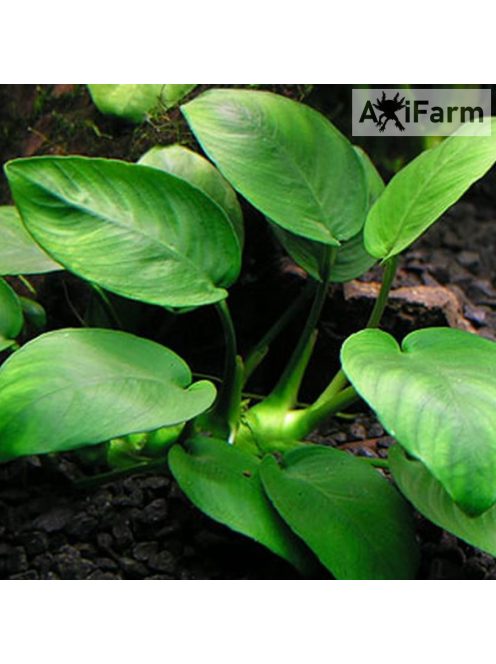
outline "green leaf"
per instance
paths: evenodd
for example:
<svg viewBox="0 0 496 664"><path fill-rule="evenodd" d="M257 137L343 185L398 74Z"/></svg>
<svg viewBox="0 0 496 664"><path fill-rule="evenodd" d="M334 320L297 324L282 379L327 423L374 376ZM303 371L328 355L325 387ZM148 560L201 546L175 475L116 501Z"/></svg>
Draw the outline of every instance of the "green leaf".
<svg viewBox="0 0 496 664"><path fill-rule="evenodd" d="M399 445L395 445L389 452L390 469L396 482L403 493L418 511L438 526L451 532L468 543L496 556L496 505L477 517L470 517L459 508L452 500L439 482L432 476L421 462L417 460L408 459L404 451Z"/></svg>
<svg viewBox="0 0 496 664"><path fill-rule="evenodd" d="M196 306L216 302L226 297L225 287L231 286L239 274L241 258L239 241L226 214L208 197L185 181L154 168L119 161L78 157L39 157L9 162L5 169L15 199L25 225L38 243L56 260L70 271L111 291L129 298L163 306L178 307Z"/></svg>
<svg viewBox="0 0 496 664"><path fill-rule="evenodd" d="M263 484L270 498L283 518L317 555L323 564L339 579L408 579L414 577L418 560L418 555L411 515L408 506L397 491L375 470L362 460L329 447L312 445L305 448L297 449L283 455L279 464L271 455L264 459L260 470Z"/></svg>
<svg viewBox="0 0 496 664"><path fill-rule="evenodd" d="M0 206L0 234L2 241L0 248L0 275L38 274L61 270L61 266L56 264L36 243L26 230L15 207L11 206Z"/></svg>
<svg viewBox="0 0 496 664"><path fill-rule="evenodd" d="M44 307L34 300L21 296L19 299L24 317L27 323L31 324L37 331L41 331L45 329L47 325L47 316Z"/></svg>
<svg viewBox="0 0 496 664"><path fill-rule="evenodd" d="M14 291L5 280L0 279L0 352L15 344L15 339L22 329L23 325L23 317L21 304L18 297Z"/></svg>
<svg viewBox="0 0 496 664"><path fill-rule="evenodd" d="M352 238L342 243L338 250L336 258L331 270L331 282L346 282L364 274L377 261L364 250L363 229ZM302 237L289 232L272 223L273 231L287 252L293 259L300 266L313 278L320 281L320 267L323 263L326 245ZM361 161L365 172L368 192L368 204L370 208L385 187L381 177L364 151L355 146L353 146Z"/></svg>
<svg viewBox="0 0 496 664"><path fill-rule="evenodd" d="M144 121L149 113L161 107L165 109L171 108L180 102L195 86L194 84L88 84L88 88L93 101L101 113L116 116L134 123L139 123Z"/></svg>
<svg viewBox="0 0 496 664"><path fill-rule="evenodd" d="M164 84L161 95L161 104L167 109L174 107L191 91L196 87L196 84Z"/></svg>
<svg viewBox="0 0 496 664"><path fill-rule="evenodd" d="M244 235L242 211L235 192L227 181L209 161L200 155L178 144L167 146L155 146L146 152L137 163L160 169L185 180L202 191L220 206L229 218L238 236L241 246L243 245Z"/></svg>
<svg viewBox="0 0 496 664"><path fill-rule="evenodd" d="M342 348L341 357L343 369L357 391L377 413L382 423L410 454L422 461L435 478L440 481L454 501L467 513L477 515L490 508L496 501L496 372L496 343L461 330L445 328L429 328L413 332L404 339L401 348L391 336L379 330L364 330L348 338Z"/></svg>
<svg viewBox="0 0 496 664"><path fill-rule="evenodd" d="M184 448L176 444L170 451L168 459L171 471L181 488L195 506L215 520L257 541L288 561L307 574L315 570L317 566L311 554L300 540L298 540L282 520L264 493L260 480L259 473L260 461L255 457L221 440L198 436L187 441Z"/></svg>
<svg viewBox="0 0 496 664"><path fill-rule="evenodd" d="M413 242L451 206L456 202L469 187L489 170L496 160L496 119L491 118L491 136L465 136L463 127L437 146L422 153L396 174L388 184L386 188L369 213L365 226L365 245L368 252L377 258L387 259L399 253ZM487 125L482 125L481 130L487 129Z"/></svg>
<svg viewBox="0 0 496 664"><path fill-rule="evenodd" d="M366 207L366 187L359 159L347 139L322 115L309 107L273 93L245 90L217 89L208 91L182 107L185 117L207 155L214 161L222 173L241 194L275 223L292 232L310 239L336 246L357 234L363 224Z"/></svg>
<svg viewBox="0 0 496 664"><path fill-rule="evenodd" d="M303 238L287 231L271 223L273 232L286 251L296 263L300 266L314 279L321 281L320 267L323 263L327 245ZM365 273L376 261L366 253L363 243L363 234L361 230L356 236L342 243L338 250L336 259L331 269L330 282L340 283L349 281Z"/></svg>
<svg viewBox="0 0 496 664"><path fill-rule="evenodd" d="M134 123L139 123L143 121L149 112L159 105L163 84L88 84L88 88L93 101L101 113L119 117Z"/></svg>
<svg viewBox="0 0 496 664"><path fill-rule="evenodd" d="M192 384L191 374L186 364L175 353L155 343L126 333L100 329L68 329L46 333L27 344L13 354L0 368L0 460L4 461L18 456L63 451L97 443L131 433L149 431L183 422L205 411L215 400L215 387L205 380Z"/></svg>

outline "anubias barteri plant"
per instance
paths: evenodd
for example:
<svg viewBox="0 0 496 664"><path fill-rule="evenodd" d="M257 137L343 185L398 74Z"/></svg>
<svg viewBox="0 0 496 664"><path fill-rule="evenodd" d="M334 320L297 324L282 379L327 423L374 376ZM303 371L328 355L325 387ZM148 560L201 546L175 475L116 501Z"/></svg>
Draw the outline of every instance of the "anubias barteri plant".
<svg viewBox="0 0 496 664"><path fill-rule="evenodd" d="M308 442L306 437L325 420L363 398L397 442L390 452L389 468L400 490L428 519L496 555L496 344L466 332L443 328L422 329L407 336L401 344L378 328L396 270L397 257L496 162L496 134L489 135L465 136L463 128L437 146L420 154L385 185L369 158L351 143L323 116L307 106L267 92L226 89L207 91L181 109L207 158L178 145L154 148L137 163L79 157L44 157L12 160L4 167L16 206L1 209L2 243L0 274L8 275L66 269L101 290L184 313L193 308L213 305L219 314L225 337L225 372L219 390L208 380L193 381L190 369L170 348L114 329L62 329L43 334L14 351L0 369L0 458L5 461L23 455L59 452L105 443L111 461L142 463L166 456L172 473L190 500L210 517L254 539L311 576L319 561L341 579L398 579L415 577L418 555L410 504L373 463L333 448ZM262 213L285 249L314 280L313 300L296 347L270 394L257 403L245 405L244 386L301 303L295 303L246 357L240 358L228 304L228 290L241 273L243 243L243 219L236 191ZM383 267L383 283L366 328L348 338L341 349L341 368L310 406L298 406L299 389L315 342L317 325L329 284L359 277L378 260ZM22 325L22 309L10 286L0 281L0 344L13 348Z"/></svg>

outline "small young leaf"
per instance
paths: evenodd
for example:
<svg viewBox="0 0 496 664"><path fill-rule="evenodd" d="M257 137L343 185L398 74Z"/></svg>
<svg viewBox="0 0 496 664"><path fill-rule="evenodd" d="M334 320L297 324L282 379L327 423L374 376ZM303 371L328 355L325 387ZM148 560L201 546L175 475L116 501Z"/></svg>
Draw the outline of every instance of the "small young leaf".
<svg viewBox="0 0 496 664"><path fill-rule="evenodd" d="M475 517L467 516L452 500L439 482L432 476L421 462L417 460L408 459L404 451L399 445L395 445L389 452L390 468L394 478L402 492L416 508L420 512L431 521L440 527L454 534L468 543L496 556L496 505L479 516Z"/></svg>
<svg viewBox="0 0 496 664"><path fill-rule="evenodd" d="M208 91L182 107L186 119L207 154L236 189L271 220L286 229L301 236L335 246L357 234L363 224L366 207L366 189L363 172L358 158L350 143L324 116L309 107L273 93L245 90L217 89Z"/></svg>
<svg viewBox="0 0 496 664"><path fill-rule="evenodd" d="M331 269L330 282L346 282L364 274L377 261L365 251L363 236L363 228L358 234L342 243L337 252L336 259ZM321 280L319 268L322 264L326 245L319 242L313 241L294 234L272 223L273 231L285 249L295 262L299 265L311 276L317 280ZM354 145L354 149L360 158L365 172L368 192L368 203L369 209L384 189L384 184L381 177L364 151Z"/></svg>
<svg viewBox="0 0 496 664"><path fill-rule="evenodd" d="M264 457L260 472L263 485L273 503L283 518L317 555L323 564L339 579L409 579L414 577L418 561L418 555L411 515L408 506L397 491L375 470L362 461L343 452L327 447L313 445L285 453L280 464L273 456Z"/></svg>
<svg viewBox="0 0 496 664"><path fill-rule="evenodd" d="M88 88L93 101L101 113L116 116L134 123L139 123L145 120L149 113L161 107L168 109L176 105L194 88L196 84L88 84Z"/></svg>
<svg viewBox="0 0 496 664"><path fill-rule="evenodd" d="M178 144L167 146L155 146L145 153L140 159L138 163L162 170L185 180L202 191L217 203L224 211L232 223L242 246L244 237L243 220L242 211L235 192L227 181L209 161L202 156Z"/></svg>
<svg viewBox="0 0 496 664"><path fill-rule="evenodd" d="M0 275L40 274L63 269L62 266L56 264L36 243L26 230L15 207L11 206L0 206L0 235L2 240L0 248Z"/></svg>
<svg viewBox="0 0 496 664"><path fill-rule="evenodd" d="M241 256L239 240L224 212L208 197L188 182L154 168L112 160L77 157L37 157L9 162L5 169L15 199L26 227L40 245L68 270L113 292L137 300L169 307L192 307L216 302L225 298L227 294L224 288L230 286L239 275Z"/></svg>
<svg viewBox="0 0 496 664"><path fill-rule="evenodd" d="M96 106L101 113L116 116L134 123L140 123L145 119L148 113L159 105L163 84L88 84L88 88L93 101Z"/></svg>
<svg viewBox="0 0 496 664"><path fill-rule="evenodd" d="M221 440L198 436L187 441L184 448L176 444L170 451L168 459L171 471L184 492L195 505L213 519L222 523L234 530L254 539L293 564L304 573L309 574L318 566L312 555L304 545L291 531L282 520L264 493L260 480L259 473L260 462L257 458Z"/></svg>
<svg viewBox="0 0 496 664"><path fill-rule="evenodd" d="M169 109L175 106L184 99L184 97L196 87L196 84L164 84L160 98L161 104L165 109Z"/></svg>
<svg viewBox="0 0 496 664"><path fill-rule="evenodd" d="M174 353L156 343L122 332L97 329L66 329L44 334L17 350L0 368L0 460L4 461L18 456L63 451L97 443L131 433L149 431L188 420L205 411L215 400L215 387L206 380L191 384L191 374L186 364Z"/></svg>
<svg viewBox="0 0 496 664"><path fill-rule="evenodd" d="M410 454L421 460L459 506L470 515L478 515L491 507L496 501L496 372L496 343L461 330L445 328L427 328L412 333L404 338L401 349L393 337L379 330L364 330L348 338L343 345L341 356L343 369L357 391L377 413L382 423Z"/></svg>
<svg viewBox="0 0 496 664"><path fill-rule="evenodd" d="M434 148L423 152L395 175L370 211L365 226L365 245L368 252L377 258L387 259L399 253L413 242L451 206L455 203L470 186L487 172L496 161L496 118L491 118L491 136L465 136L463 127ZM481 125L481 130L487 129L487 125Z"/></svg>
<svg viewBox="0 0 496 664"><path fill-rule="evenodd" d="M21 331L23 326L23 317L21 304L16 294L5 280L0 279L0 351L4 350L14 344L14 340Z"/></svg>
<svg viewBox="0 0 496 664"><path fill-rule="evenodd" d="M44 307L34 300L21 296L19 299L24 317L27 323L32 325L38 332L43 331L47 325L47 315Z"/></svg>

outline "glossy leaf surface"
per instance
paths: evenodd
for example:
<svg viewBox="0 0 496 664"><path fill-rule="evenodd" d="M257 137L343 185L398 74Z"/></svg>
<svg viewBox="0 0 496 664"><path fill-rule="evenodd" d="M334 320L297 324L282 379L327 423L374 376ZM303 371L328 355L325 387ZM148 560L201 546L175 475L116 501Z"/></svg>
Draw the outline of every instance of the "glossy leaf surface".
<svg viewBox="0 0 496 664"><path fill-rule="evenodd" d="M25 228L15 206L0 206L0 275L20 275L45 273L62 269L62 267L54 262L37 244Z"/></svg>
<svg viewBox="0 0 496 664"><path fill-rule="evenodd" d="M120 295L154 304L173 307L197 306L219 301L227 296L224 288L232 284L240 270L241 253L238 238L224 212L208 197L185 181L154 168L112 160L77 157L40 157L9 162L5 170L24 223L37 242L57 261L76 274Z"/></svg>
<svg viewBox="0 0 496 664"><path fill-rule="evenodd" d="M212 518L257 541L292 563L303 572L309 572L316 565L312 555L281 519L264 492L259 475L260 462L257 458L221 440L198 436L187 441L184 448L176 444L169 453L169 463L172 473L187 496L196 506Z"/></svg>
<svg viewBox="0 0 496 664"><path fill-rule="evenodd" d="M207 91L181 108L184 115L203 148L224 175L241 194L275 223L292 232L310 239L337 246L339 242L355 236L362 226L366 208L366 185L359 159L348 140L322 115L309 107L275 94L257 91L224 89Z"/></svg>
<svg viewBox="0 0 496 664"><path fill-rule="evenodd" d="M452 205L456 202L469 187L489 170L496 160L496 120L491 118L492 136L465 136L463 127L434 148L423 152L395 175L369 213L365 226L365 245L368 252L373 256L384 259L396 255L412 243Z"/></svg>
<svg viewBox="0 0 496 664"><path fill-rule="evenodd" d="M17 456L65 451L100 442L134 432L150 431L187 420L206 410L215 401L215 387L206 380L194 383L187 365L176 354L160 345L126 333L99 329L67 329L44 334L17 350L0 368L0 460L7 460Z"/></svg>
<svg viewBox="0 0 496 664"><path fill-rule="evenodd" d="M456 505L439 482L434 478L420 461L409 459L399 445L395 445L389 452L390 468L394 478L403 493L419 512L435 524L471 544L496 556L496 505L477 517L470 517Z"/></svg>
<svg viewBox="0 0 496 664"><path fill-rule="evenodd" d="M410 510L400 494L375 470L361 460L329 447L311 445L284 454L280 463L272 456L266 457L261 465L261 478L268 495L283 518L316 554L324 565L339 579L406 579L414 577L418 560L418 555Z"/></svg>
<svg viewBox="0 0 496 664"><path fill-rule="evenodd" d="M160 169L185 180L205 193L223 209L232 223L242 246L244 236L242 211L235 192L231 186L216 168L204 157L181 145L177 144L168 146L155 146L145 153L140 159L138 163Z"/></svg>
<svg viewBox="0 0 496 664"><path fill-rule="evenodd" d="M404 339L401 348L392 336L378 330L365 330L349 337L343 345L341 356L343 369L357 391L377 413L382 423L410 454L421 460L463 510L473 515L479 514L488 509L496 502L496 353L496 343L461 330L445 328L428 328L411 333Z"/></svg>

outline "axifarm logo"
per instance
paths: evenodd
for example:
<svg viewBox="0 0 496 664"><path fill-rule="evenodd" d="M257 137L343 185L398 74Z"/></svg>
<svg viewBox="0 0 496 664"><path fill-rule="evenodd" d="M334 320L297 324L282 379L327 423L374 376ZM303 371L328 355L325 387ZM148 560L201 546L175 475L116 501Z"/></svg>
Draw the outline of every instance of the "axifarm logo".
<svg viewBox="0 0 496 664"><path fill-rule="evenodd" d="M377 135L396 136L447 136L463 126L464 135L491 135L490 122L486 121L491 115L491 98L490 89L474 88L354 88L352 94L353 136L373 136Z"/></svg>

